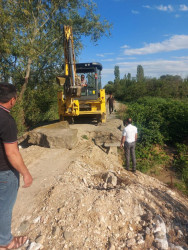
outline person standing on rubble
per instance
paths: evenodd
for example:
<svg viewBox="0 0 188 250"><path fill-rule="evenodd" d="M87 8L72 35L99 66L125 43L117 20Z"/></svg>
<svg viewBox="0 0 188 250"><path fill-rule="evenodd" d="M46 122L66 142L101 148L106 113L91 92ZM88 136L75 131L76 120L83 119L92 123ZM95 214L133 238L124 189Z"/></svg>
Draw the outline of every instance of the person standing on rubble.
<svg viewBox="0 0 188 250"><path fill-rule="evenodd" d="M12 210L15 203L19 186L19 174L23 175L24 188L31 186L33 180L31 175L29 171L25 165L21 155L18 148L17 135L17 129L16 124L12 116L9 114L11 109L13 108L16 102L17 97L16 88L12 84L4 83L0 83L0 250L12 249L16 249L24 245L27 240L27 236L12 236L11 231Z"/></svg>
<svg viewBox="0 0 188 250"><path fill-rule="evenodd" d="M124 125L126 125L126 127L124 129L122 134L121 145L120 147L122 148L124 147L125 154L126 160L126 168L129 172L130 168L130 156L131 154L132 162L132 168L133 172L136 172L136 162L135 149L137 138L137 127L133 126L132 124L132 120L133 119L129 118L128 119L124 121Z"/></svg>

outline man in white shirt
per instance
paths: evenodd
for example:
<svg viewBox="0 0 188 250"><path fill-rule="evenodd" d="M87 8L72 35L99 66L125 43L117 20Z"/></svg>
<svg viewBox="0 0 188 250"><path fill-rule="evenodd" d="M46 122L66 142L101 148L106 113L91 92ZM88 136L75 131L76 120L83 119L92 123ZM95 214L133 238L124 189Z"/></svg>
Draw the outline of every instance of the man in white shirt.
<svg viewBox="0 0 188 250"><path fill-rule="evenodd" d="M124 147L126 160L126 166L128 171L130 167L130 153L131 155L132 161L133 167L132 165L133 171L134 172L136 172L136 162L135 149L137 137L137 129L136 127L132 125L132 120L133 119L129 118L125 121L126 126L123 131L122 135L121 144L121 148Z"/></svg>

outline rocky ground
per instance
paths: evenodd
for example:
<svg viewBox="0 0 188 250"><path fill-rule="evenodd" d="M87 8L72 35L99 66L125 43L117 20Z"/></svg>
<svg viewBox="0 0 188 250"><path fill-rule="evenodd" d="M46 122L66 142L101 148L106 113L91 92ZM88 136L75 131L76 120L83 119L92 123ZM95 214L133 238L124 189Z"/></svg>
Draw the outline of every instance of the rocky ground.
<svg viewBox="0 0 188 250"><path fill-rule="evenodd" d="M24 159L34 178L34 184L28 189L20 188L13 215L13 233L22 235L26 233L29 237L29 242L21 249L38 250L36 249L54 250L69 249L73 250L100 249L116 250L121 249L154 249L188 249L188 200L169 188L161 182L138 171L134 174L125 170L122 166L122 160L117 151L117 145L121 139L122 120L116 119L114 114L109 116L105 125L87 124L78 124L70 125L70 129L78 129L78 141L73 149L59 148L47 148L34 145L20 149Z"/></svg>

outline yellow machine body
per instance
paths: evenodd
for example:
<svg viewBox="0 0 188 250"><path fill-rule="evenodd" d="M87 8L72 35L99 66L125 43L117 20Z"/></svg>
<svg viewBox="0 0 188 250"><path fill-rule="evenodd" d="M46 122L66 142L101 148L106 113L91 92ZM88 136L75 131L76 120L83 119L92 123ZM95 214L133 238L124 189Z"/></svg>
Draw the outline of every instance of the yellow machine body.
<svg viewBox="0 0 188 250"><path fill-rule="evenodd" d="M106 123L106 115L105 94L105 90L101 88L101 75L102 65L99 63L83 63L75 64L75 58L73 44L73 40L72 27L68 26L64 26L64 76L58 76L57 80L60 85L63 86L63 90L58 92L58 109L60 120L67 120L71 123L75 117L84 116L88 116L92 117L97 118L98 122ZM82 88L81 80L81 76L83 75L87 77L88 83Z"/></svg>
<svg viewBox="0 0 188 250"><path fill-rule="evenodd" d="M105 91L104 89L100 89L100 96L98 99L94 100L77 100L73 98L66 98L64 99L63 91L59 91L58 94L58 109L60 120L66 120L70 122L72 122L75 117L82 116L92 117L97 118L98 122L106 123L106 106L105 95ZM80 106L83 106L81 105L86 105L88 106L87 110L80 110Z"/></svg>

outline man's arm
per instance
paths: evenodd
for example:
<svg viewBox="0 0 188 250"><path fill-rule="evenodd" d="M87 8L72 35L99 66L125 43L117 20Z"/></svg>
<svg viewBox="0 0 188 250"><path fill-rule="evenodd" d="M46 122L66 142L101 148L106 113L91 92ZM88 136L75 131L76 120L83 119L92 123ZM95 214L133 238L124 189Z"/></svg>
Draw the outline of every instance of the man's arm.
<svg viewBox="0 0 188 250"><path fill-rule="evenodd" d="M5 152L9 161L14 168L23 176L24 184L23 188L24 187L29 187L32 183L33 180L31 175L25 164L19 151L18 148L17 142L13 143L4 143Z"/></svg>
<svg viewBox="0 0 188 250"><path fill-rule="evenodd" d="M124 143L126 138L125 136L122 136L121 141L121 145L120 146L121 148L124 147Z"/></svg>
<svg viewBox="0 0 188 250"><path fill-rule="evenodd" d="M138 136L136 132L135 137L135 141L137 141Z"/></svg>

